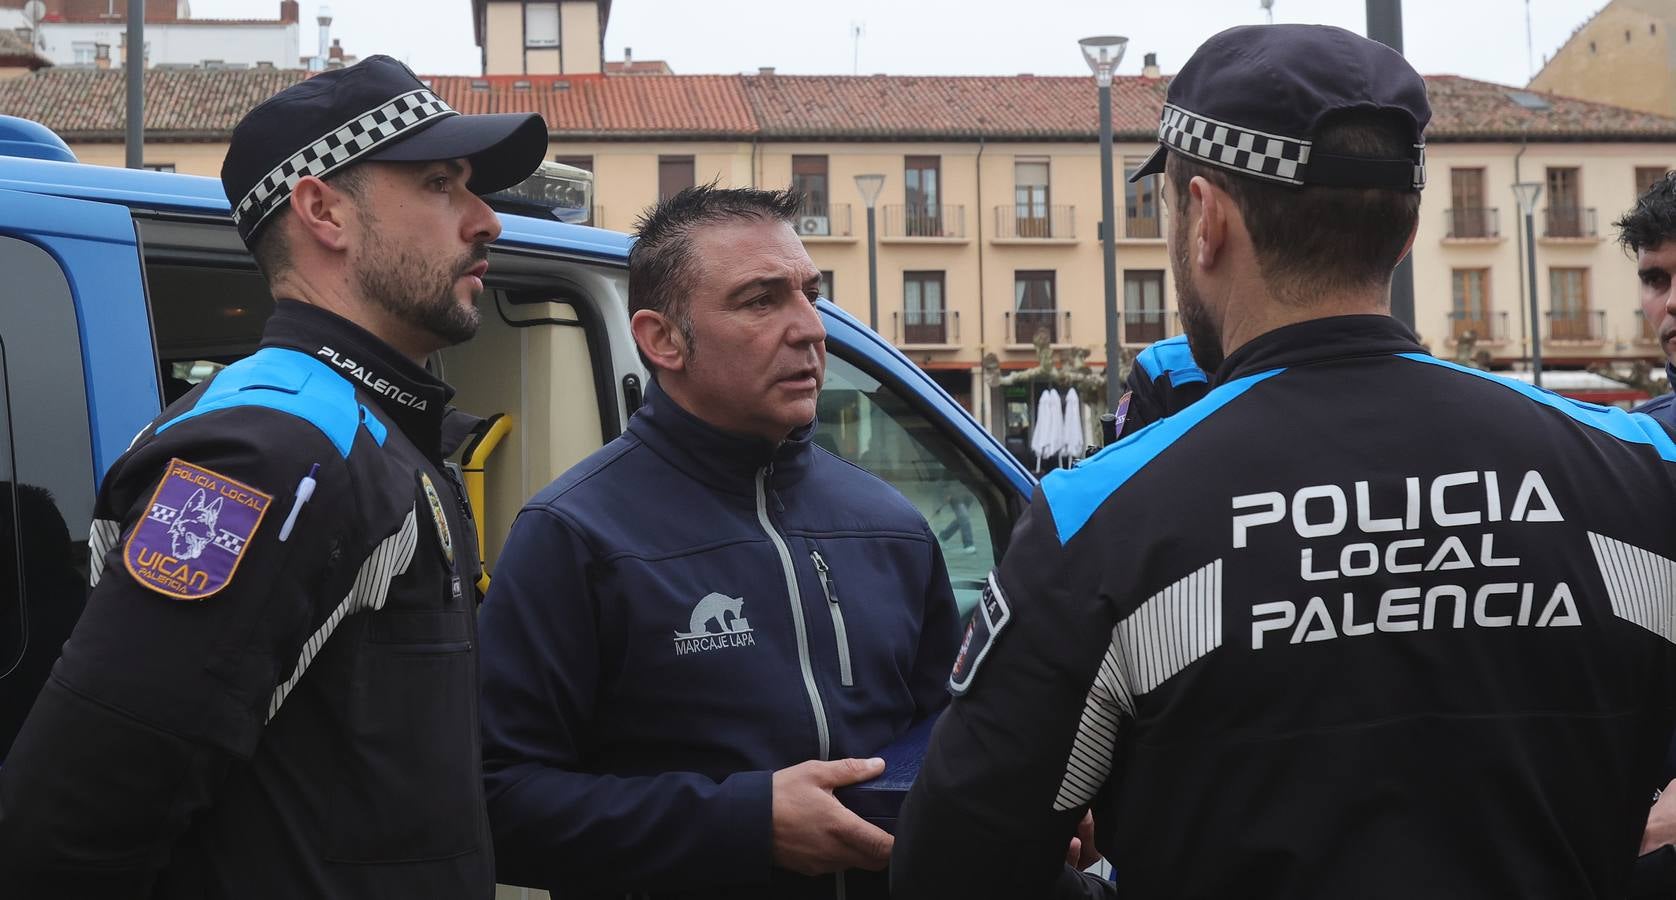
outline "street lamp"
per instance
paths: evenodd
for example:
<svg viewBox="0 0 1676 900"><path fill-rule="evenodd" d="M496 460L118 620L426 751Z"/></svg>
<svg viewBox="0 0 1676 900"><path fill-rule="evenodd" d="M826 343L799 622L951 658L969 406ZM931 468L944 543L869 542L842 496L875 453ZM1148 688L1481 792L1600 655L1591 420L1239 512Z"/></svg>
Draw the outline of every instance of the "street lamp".
<svg viewBox="0 0 1676 900"><path fill-rule="evenodd" d="M869 279L869 325L877 334L878 330L878 301L876 239L876 202L884 184L885 174L861 174L854 178L858 190L861 194L866 207Z"/></svg>
<svg viewBox="0 0 1676 900"><path fill-rule="evenodd" d="M1103 242L1107 396L1109 406L1117 375L1119 347L1116 292L1115 219L1111 98L1111 86L1113 74L1124 54L1128 41L1126 37L1108 35L1084 38L1079 41L1083 56L1094 73L1099 92L1101 173L1102 179L1102 238Z"/></svg>
<svg viewBox="0 0 1676 900"><path fill-rule="evenodd" d="M1540 388L1542 373L1541 350L1541 338L1534 237L1534 217L1535 207L1542 190L1541 182L1522 182L1511 185L1525 220L1525 241L1528 257L1529 304L1531 350L1533 384Z"/></svg>

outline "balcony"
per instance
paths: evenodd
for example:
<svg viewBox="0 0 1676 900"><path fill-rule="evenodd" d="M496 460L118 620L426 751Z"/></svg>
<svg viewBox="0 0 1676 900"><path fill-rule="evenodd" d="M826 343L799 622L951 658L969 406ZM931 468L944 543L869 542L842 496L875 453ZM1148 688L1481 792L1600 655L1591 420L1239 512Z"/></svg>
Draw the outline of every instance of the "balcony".
<svg viewBox="0 0 1676 900"><path fill-rule="evenodd" d="M884 209L883 237L887 239L919 238L919 239L965 240L964 209L963 205L921 206L887 205Z"/></svg>
<svg viewBox="0 0 1676 900"><path fill-rule="evenodd" d="M799 236L803 238L838 238L847 239L852 237L851 208L849 204L827 204L823 206L808 205L799 209L793 222Z"/></svg>
<svg viewBox="0 0 1676 900"><path fill-rule="evenodd" d="M1133 240L1148 240L1159 239L1163 237L1162 216L1160 212L1151 216L1141 216L1125 215L1123 238Z"/></svg>
<svg viewBox="0 0 1676 900"><path fill-rule="evenodd" d="M1596 209L1576 207L1551 207L1543 210L1544 238L1557 239L1596 239L1598 235L1596 227Z"/></svg>
<svg viewBox="0 0 1676 900"><path fill-rule="evenodd" d="M1168 337L1172 316L1162 309L1146 309L1144 310L1126 310L1122 312L1123 334L1122 343L1132 345L1146 345Z"/></svg>
<svg viewBox="0 0 1676 900"><path fill-rule="evenodd" d="M1605 325L1605 310L1557 311L1549 310L1544 313L1547 320L1547 339L1554 342L1597 343L1604 339Z"/></svg>
<svg viewBox="0 0 1676 900"><path fill-rule="evenodd" d="M995 224L994 237L998 240L1075 240L1074 206L1054 205L1044 209L1018 205L995 206Z"/></svg>
<svg viewBox="0 0 1676 900"><path fill-rule="evenodd" d="M1501 238L1498 208L1468 208L1445 209L1444 213L1446 221L1446 240L1492 240Z"/></svg>
<svg viewBox="0 0 1676 900"><path fill-rule="evenodd" d="M900 345L942 346L960 342L959 312L943 310L927 311L892 312L894 342ZM952 319L952 341L949 327Z"/></svg>
<svg viewBox="0 0 1676 900"><path fill-rule="evenodd" d="M1071 314L1069 310L1044 310L1025 309L1004 312L1005 333L1012 342L1011 346L1027 346L1032 344L1038 331L1045 331L1050 344L1068 343L1071 339Z"/></svg>
<svg viewBox="0 0 1676 900"><path fill-rule="evenodd" d="M1498 312L1487 312L1477 315L1470 315L1466 312L1454 311L1449 313L1449 332L1451 341L1459 341L1470 334L1478 344L1501 344L1509 340L1509 313L1504 311Z"/></svg>

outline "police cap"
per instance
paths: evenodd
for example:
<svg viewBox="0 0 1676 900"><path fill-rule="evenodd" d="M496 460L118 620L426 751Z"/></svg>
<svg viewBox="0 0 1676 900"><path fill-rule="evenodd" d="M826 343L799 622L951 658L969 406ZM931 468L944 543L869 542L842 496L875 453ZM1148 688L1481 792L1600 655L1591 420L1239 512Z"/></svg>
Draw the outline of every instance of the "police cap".
<svg viewBox="0 0 1676 900"><path fill-rule="evenodd" d="M511 187L527 178L545 158L547 127L538 114L461 115L428 89L405 65L385 55L375 55L349 67L322 73L283 90L251 110L235 128L220 176L241 237L248 245L274 213L285 206L296 184L305 176L326 177L356 163L367 161L427 161L466 158L473 163L469 189L480 195Z"/></svg>

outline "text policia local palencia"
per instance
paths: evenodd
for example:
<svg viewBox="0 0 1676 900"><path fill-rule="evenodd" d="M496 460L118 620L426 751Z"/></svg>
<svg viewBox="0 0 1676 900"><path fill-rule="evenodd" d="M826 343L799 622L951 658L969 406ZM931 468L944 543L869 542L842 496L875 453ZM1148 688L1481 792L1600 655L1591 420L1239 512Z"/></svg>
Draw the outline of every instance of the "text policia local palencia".
<svg viewBox="0 0 1676 900"><path fill-rule="evenodd" d="M1289 496L1272 490L1232 498L1232 547L1245 549L1253 532L1269 527L1289 527L1304 541L1338 538L1353 527L1370 539L1324 548L1303 545L1299 554L1299 575L1311 596L1253 604L1252 649L1367 635L1469 627L1568 627L1581 625L1572 588L1564 581L1549 585L1500 579L1473 586L1450 583L1425 584L1425 574L1481 569L1506 570L1520 566L1521 558L1496 545L1496 535L1485 529L1438 537L1436 529L1466 529L1498 523L1558 523L1566 521L1540 472L1532 470L1511 478L1492 470L1448 473L1424 483L1421 477L1403 478L1400 506L1395 499L1395 484L1372 489L1366 480L1347 488L1330 484L1303 487ZM1331 590L1331 581L1378 574L1421 576L1359 604L1356 592ZM1389 508L1375 509L1374 496L1382 497ZM1426 529L1428 536L1402 537Z"/></svg>

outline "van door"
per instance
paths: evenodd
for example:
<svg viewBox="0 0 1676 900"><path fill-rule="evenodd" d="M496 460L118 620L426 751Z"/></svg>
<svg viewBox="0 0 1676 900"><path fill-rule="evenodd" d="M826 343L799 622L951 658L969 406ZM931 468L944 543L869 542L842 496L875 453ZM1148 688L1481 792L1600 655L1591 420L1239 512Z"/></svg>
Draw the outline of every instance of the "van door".
<svg viewBox="0 0 1676 900"><path fill-rule="evenodd" d="M134 230L124 207L0 190L0 378L0 760L4 756L84 606L88 576L88 543L97 479L157 409L156 378L144 312Z"/></svg>

